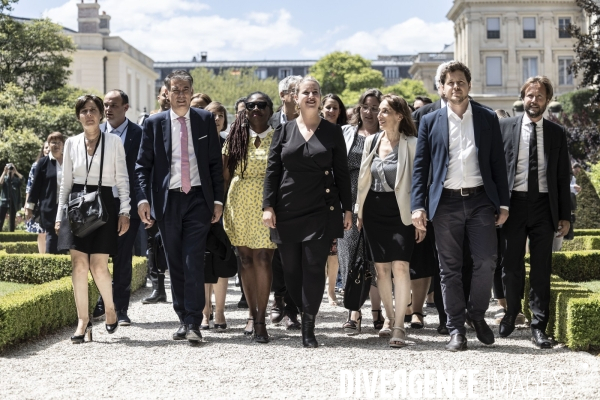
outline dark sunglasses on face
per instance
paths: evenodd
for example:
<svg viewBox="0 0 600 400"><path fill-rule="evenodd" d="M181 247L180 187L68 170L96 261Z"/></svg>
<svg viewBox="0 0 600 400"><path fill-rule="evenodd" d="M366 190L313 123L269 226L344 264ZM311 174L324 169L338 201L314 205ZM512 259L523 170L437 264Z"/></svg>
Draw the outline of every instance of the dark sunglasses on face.
<svg viewBox="0 0 600 400"><path fill-rule="evenodd" d="M268 103L265 101L261 101L263 102L249 102L245 103L247 111L248 110L252 110L256 107L258 107L258 109L263 110L268 106Z"/></svg>

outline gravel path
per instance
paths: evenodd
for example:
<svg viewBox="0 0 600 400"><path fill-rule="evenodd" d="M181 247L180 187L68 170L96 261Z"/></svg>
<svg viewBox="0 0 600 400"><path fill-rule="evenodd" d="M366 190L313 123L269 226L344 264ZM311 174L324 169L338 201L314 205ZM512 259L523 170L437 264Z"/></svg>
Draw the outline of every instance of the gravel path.
<svg viewBox="0 0 600 400"><path fill-rule="evenodd" d="M171 304L142 305L139 300L148 295L151 289L142 289L133 295L129 314L133 322L131 327L120 327L116 334L109 336L99 322L94 325L94 342L74 346L68 341L75 327L65 328L53 334L14 347L0 356L0 395L1 399L165 398L257 399L334 398L382 398L380 375L387 376L389 395L413 398L454 398L468 395L468 370L474 371L475 384L471 398L527 398L600 399L600 358L584 352L575 352L559 346L552 350L540 351L530 343L528 329L517 331L508 339L497 338L493 346L485 346L478 342L473 331L468 332L469 352L451 353L443 350L446 339L435 332L438 320L434 309L427 309L426 326L423 330L408 329L410 346L403 349L389 349L386 339L375 336L369 311L365 313L362 334L349 338L339 329L347 316L343 307L331 307L324 301L318 318L317 333L320 348L311 350L301 347L300 331L287 331L281 326L267 325L272 341L266 345L255 343L242 334L247 313L235 307L241 294L231 279L226 309L228 332L203 331L204 343L197 347L171 340L171 335L178 325ZM446 387L437 383L439 377L449 378L451 382L460 377L457 386ZM488 324L498 307L493 305L488 312ZM373 393L369 392L369 384L374 382ZM428 378L432 380L431 386L426 385ZM532 378L543 375L543 380Z"/></svg>

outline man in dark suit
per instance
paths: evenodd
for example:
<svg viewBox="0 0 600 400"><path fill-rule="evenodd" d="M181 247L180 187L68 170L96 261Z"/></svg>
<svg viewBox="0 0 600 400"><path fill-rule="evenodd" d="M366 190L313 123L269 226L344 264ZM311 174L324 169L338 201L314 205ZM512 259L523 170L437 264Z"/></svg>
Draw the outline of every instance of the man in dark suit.
<svg viewBox="0 0 600 400"><path fill-rule="evenodd" d="M528 237L531 257L530 284L530 297L532 341L539 348L551 348L552 344L545 332L549 316L550 282L553 238L567 235L570 225L570 165L565 131L563 127L542 117L553 95L553 87L548 78L543 76L528 78L521 90L521 96L524 102L525 115L504 119L500 123L503 137L511 199L510 203L511 217L503 227L506 246L502 263L507 310L500 324L499 331L501 337L509 336L515 328L515 320L521 309L521 302L523 271L521 263L525 254L525 246Z"/></svg>
<svg viewBox="0 0 600 400"><path fill-rule="evenodd" d="M417 229L425 230L428 217L432 222L436 232L436 243L440 264L441 285L451 338L445 349L452 351L466 350L467 344L464 325L466 308L477 334L478 339L485 344L492 344L495 336L483 318L488 307L496 259L497 239L494 224L502 225L508 216L509 199L505 160L502 150L502 139L496 114L470 102L468 95L471 85L471 75L469 69L461 62L451 62L442 69L441 80L448 106L424 117L420 125L414 165L411 207L413 214L413 223ZM474 263L470 295L467 303L462 288L463 245L465 233L468 239ZM430 169L433 177L428 188Z"/></svg>
<svg viewBox="0 0 600 400"><path fill-rule="evenodd" d="M106 122L100 125L101 132L119 136L124 146L126 157L127 170L129 179L130 204L134 211L137 204L136 190L137 178L135 171L135 166L140 145L142 133L141 128L125 116L129 108L128 95L121 90L116 89L107 93L104 98ZM119 326L129 326L131 321L127 314L131 291L133 247L140 223L140 217L135 212L130 214L130 229L123 235L118 237L118 249L117 254L113 256L113 297ZM104 316L104 304L100 295L92 316L96 318ZM113 187L115 205L119 208L120 204L117 190Z"/></svg>
<svg viewBox="0 0 600 400"><path fill-rule="evenodd" d="M138 195L138 212L143 222L149 225L153 223L152 219L157 221L163 242L170 274L174 308L180 320L180 327L173 335L174 340L187 340L195 344L203 339L198 329L203 317L202 311L205 305L204 276L204 256L210 224L218 222L222 214L224 192L220 143L214 119L209 111L189 108L193 91L193 79L186 71L176 70L164 80L172 109L150 116L145 122L136 168L139 180ZM152 194L149 200L146 193Z"/></svg>

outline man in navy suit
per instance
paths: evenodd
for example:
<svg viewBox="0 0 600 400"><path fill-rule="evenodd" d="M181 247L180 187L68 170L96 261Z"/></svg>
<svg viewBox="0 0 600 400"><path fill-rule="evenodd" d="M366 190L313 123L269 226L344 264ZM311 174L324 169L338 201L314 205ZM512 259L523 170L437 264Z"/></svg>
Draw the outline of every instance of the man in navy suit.
<svg viewBox="0 0 600 400"><path fill-rule="evenodd" d="M153 223L152 219L157 221L163 242L170 274L174 308L180 320L180 327L173 335L174 340L187 340L194 344L202 340L199 328L205 303L204 278L204 256L207 235L211 224L219 221L222 214L224 189L222 171L221 148L214 120L210 112L190 107L193 90L193 79L186 71L178 70L168 75L164 82L172 109L150 116L144 123L142 140L136 167L139 180L138 195L138 212L142 221L149 226ZM146 193L150 193L151 199L147 198Z"/></svg>
<svg viewBox="0 0 600 400"><path fill-rule="evenodd" d="M131 205L134 210L137 202L135 189L137 185L137 178L135 172L135 166L142 134L141 128L125 116L129 106L128 95L121 90L116 89L107 93L104 98L104 104L107 122L100 125L101 132L119 136L124 146L126 157L126 162L129 179ZM140 223L139 216L132 212L130 216L130 229L123 235L118 237L118 252L113 257L113 297L119 326L129 326L131 321L127 314L131 291L132 269L132 250ZM104 304L100 296L94 310L93 317L98 318L104 315ZM116 186L113 190L116 206L121 207Z"/></svg>
<svg viewBox="0 0 600 400"><path fill-rule="evenodd" d="M420 124L414 165L411 207L413 214L413 223L417 229L426 230L427 219L431 220L435 228L444 305L448 320L447 325L451 338L445 349L452 351L466 350L467 344L464 325L466 308L480 341L486 344L494 343L494 335L483 318L488 307L497 255L497 240L495 226L503 224L508 217L509 196L506 169L499 123L495 113L469 101L468 93L471 87L471 73L464 64L454 61L445 66L440 76L448 106L424 116ZM469 298L465 299L462 286L463 246L465 234L468 238L474 264ZM428 189L430 170L432 178Z"/></svg>

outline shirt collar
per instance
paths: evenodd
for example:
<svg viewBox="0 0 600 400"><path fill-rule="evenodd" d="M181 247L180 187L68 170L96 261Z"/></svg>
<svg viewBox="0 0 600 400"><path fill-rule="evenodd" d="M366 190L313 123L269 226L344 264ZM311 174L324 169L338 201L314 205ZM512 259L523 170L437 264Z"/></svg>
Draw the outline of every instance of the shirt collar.
<svg viewBox="0 0 600 400"><path fill-rule="evenodd" d="M443 108L447 107L447 101L443 99L441 99L441 108Z"/></svg>
<svg viewBox="0 0 600 400"><path fill-rule="evenodd" d="M111 125L107 120L106 124L107 132L110 133L114 132L112 131L116 131L120 134L122 134L123 133L125 128L128 123L128 119L126 117L124 121L124 122L116 128Z"/></svg>
<svg viewBox="0 0 600 400"><path fill-rule="evenodd" d="M176 120L180 117L175 113L174 113L172 109L169 110L170 114L170 119L172 120ZM190 119L190 110L189 107L184 117L186 120L186 121Z"/></svg>
<svg viewBox="0 0 600 400"><path fill-rule="evenodd" d="M449 119L451 117L458 120L462 120L461 119L450 107L447 107L448 111L448 115ZM465 116L472 116L472 106L470 102L471 101L469 101L467 109L463 115L463 120Z"/></svg>
<svg viewBox="0 0 600 400"><path fill-rule="evenodd" d="M263 139L269 134L272 129L270 126L267 130L261 133L257 133L251 129L250 130L250 134L251 138L255 138L258 137L262 140Z"/></svg>
<svg viewBox="0 0 600 400"><path fill-rule="evenodd" d="M523 115L522 126L530 126L532 122L527 113L524 113ZM536 125L537 127L541 127L543 123L543 117L541 120L536 123Z"/></svg>
<svg viewBox="0 0 600 400"><path fill-rule="evenodd" d="M56 159L53 155L51 151L48 153L48 156L51 161L52 160L56 160Z"/></svg>
<svg viewBox="0 0 600 400"><path fill-rule="evenodd" d="M281 114L279 115L281 115L280 120L282 124L288 122L287 116L283 110L281 110Z"/></svg>

